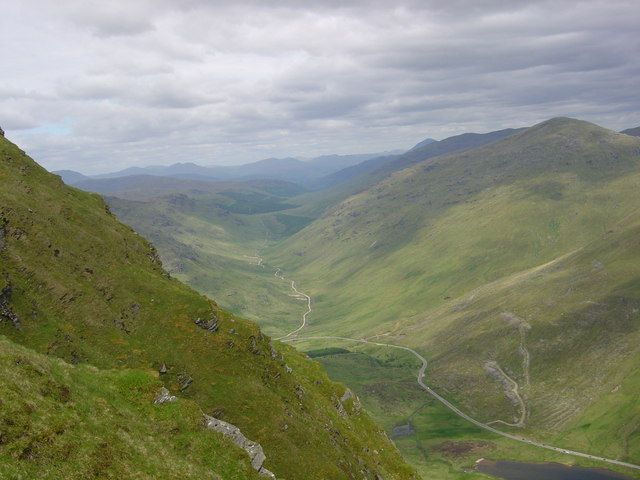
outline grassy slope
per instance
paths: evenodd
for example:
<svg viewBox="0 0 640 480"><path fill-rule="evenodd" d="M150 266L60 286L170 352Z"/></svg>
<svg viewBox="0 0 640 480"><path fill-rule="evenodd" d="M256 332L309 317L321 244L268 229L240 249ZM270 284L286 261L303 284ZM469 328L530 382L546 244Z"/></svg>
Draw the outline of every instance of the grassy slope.
<svg viewBox="0 0 640 480"><path fill-rule="evenodd" d="M572 446L637 461L640 457L639 410L629 399L640 393L635 367L640 349L638 303L640 296L638 238L634 217L640 206L640 142L633 138L570 119L554 119L497 143L462 154L436 158L403 171L331 209L324 217L281 244L266 258L286 267L316 300L310 332L356 335L393 332L393 340L418 347L430 358L429 378L437 387L470 412L487 421L499 418L508 421L518 413L483 368L484 361L497 360L521 385L524 381L518 331L500 316L511 311L533 326L526 339L531 356L531 388L526 392L531 434ZM613 409L617 421L604 421ZM535 269L554 260L553 268Z"/></svg>
<svg viewBox="0 0 640 480"><path fill-rule="evenodd" d="M214 412L242 429L248 437L261 443L268 458L265 466L282 478L352 478L363 474L372 478L376 472L388 478L409 478L412 474L395 449L365 414L340 416L334 404L344 388L328 380L320 367L284 345L273 344L251 323L235 318L213 303L164 273L150 244L113 218L99 197L64 186L58 178L47 173L7 140L0 138L0 212L4 238L0 266L0 286L12 285L11 307L22 321L19 330L6 320L0 324L0 333L38 352L52 354L73 363L89 363L101 368L152 369L165 362L170 369L163 382L176 393L180 374L189 374L194 381L180 396L194 401L206 412ZM220 330L212 335L193 324L198 317L207 319L213 314L219 318ZM118 468L114 460L103 467L114 475ZM293 369L292 375L286 372L285 363Z"/></svg>
<svg viewBox="0 0 640 480"><path fill-rule="evenodd" d="M201 411L193 401L183 400L158 407L151 403L161 384L156 375L139 370L100 370L88 365L73 366L59 359L39 354L0 337L0 380L3 386L2 405L0 409L0 478L77 479L97 478L106 479L129 478L150 479L162 478L171 479L255 479L262 478L252 469L244 452L218 434L205 431L201 428Z"/></svg>
<svg viewBox="0 0 640 480"><path fill-rule="evenodd" d="M334 207L321 219L281 244L270 257L270 261L289 267L314 284L317 302L323 302L322 320L335 319L336 323L347 313L375 325L397 316L408 317L443 299L513 272L540 264L604 232L607 222L636 208L633 195L634 181L626 182L624 192L614 192L607 176L619 176L634 169L636 142L630 137L611 133L619 148L613 152L621 158L610 159L609 144L598 144L602 130L595 127L584 135L596 135L584 153L572 145L574 130L592 128L570 122L558 131L557 123L537 127L496 144L452 157L438 157L416 167L408 169Z"/></svg>

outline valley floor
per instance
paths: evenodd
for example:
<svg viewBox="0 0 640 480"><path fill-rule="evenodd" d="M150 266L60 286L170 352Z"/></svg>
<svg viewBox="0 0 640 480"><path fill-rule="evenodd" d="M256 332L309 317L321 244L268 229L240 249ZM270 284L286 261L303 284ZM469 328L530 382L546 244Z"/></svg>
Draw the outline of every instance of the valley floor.
<svg viewBox="0 0 640 480"><path fill-rule="evenodd" d="M597 468L606 467L640 479L640 465L609 458L595 454L572 450L569 445L561 447L542 442L521 433L526 415L526 406L518 395L523 410L519 422L513 424L500 420L484 423L468 415L426 384L428 360L414 349L398 344L376 341L380 336L353 338L337 336L307 334L308 317L313 311L313 299L297 287L295 281L285 277L280 268L268 266L257 251L250 259L261 269L274 270L274 277L290 287L288 296L306 304L306 309L299 315L299 324L276 339L294 344L322 363L333 378L353 388L363 400L366 407L391 435L400 427L407 427L408 433L393 438L405 458L417 468L425 478L462 479L487 478L475 470L475 463L483 458L502 459L536 462L553 462ZM528 352L524 346L524 361L527 371L530 359ZM497 423L516 429L502 430L490 425ZM502 372L513 385L517 395L518 384ZM420 395L415 385L429 396ZM404 379L397 382L398 374ZM409 380L414 375L414 384Z"/></svg>

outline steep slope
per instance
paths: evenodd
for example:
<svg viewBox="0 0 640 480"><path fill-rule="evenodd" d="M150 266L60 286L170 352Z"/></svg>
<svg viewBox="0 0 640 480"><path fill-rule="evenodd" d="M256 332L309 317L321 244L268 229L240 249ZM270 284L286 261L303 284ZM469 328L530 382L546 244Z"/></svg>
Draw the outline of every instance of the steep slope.
<svg viewBox="0 0 640 480"><path fill-rule="evenodd" d="M326 334L358 337L384 333L386 341L414 346L429 359L428 380L443 394L482 420L522 424L532 435L559 440L566 448L578 446L638 462L640 455L640 413L631 399L640 394L636 365L640 355L640 250L637 223L640 207L640 140L579 121L561 118L544 122L493 144L454 155L436 157L406 169L338 205L321 218L275 248L266 258L269 263L281 266L315 301L307 335ZM523 402L514 394L513 382L517 383Z"/></svg>
<svg viewBox="0 0 640 480"><path fill-rule="evenodd" d="M83 480L91 478L198 479L206 478L255 479L264 478L251 468L247 455L221 436L201 429L202 414L196 402L181 400L158 407L151 403L162 382L149 372L137 370L100 370L88 365L73 366L59 359L36 353L0 337L0 380L3 386L3 404L0 409L2 444L0 448L0 477L5 478L23 478Z"/></svg>
<svg viewBox="0 0 640 480"><path fill-rule="evenodd" d="M405 478L414 476L384 434L355 405L338 405L345 388L328 380L318 364L263 335L254 324L232 317L213 302L166 275L152 246L128 228L115 220L100 197L64 186L59 178L46 172L4 137L0 141L0 319L0 333L32 350L61 358L72 364L90 364L102 369L161 370L160 381L181 399L194 402L201 410L238 426L247 437L262 444L267 458L264 466L282 478ZM46 456L14 454L4 443L0 447L10 469L59 468ZM124 459L106 456L97 478L113 478L124 469L135 469L135 457ZM131 401L132 394L149 401L149 389L133 386L122 394ZM3 401L0 408L5 417L13 407ZM158 432L161 437L180 434L172 430ZM180 438L167 439L165 445L181 443ZM12 391L20 393L20 385L11 385ZM20 462L34 462L25 468ZM70 384L72 396L77 386ZM153 478L173 478L159 474Z"/></svg>

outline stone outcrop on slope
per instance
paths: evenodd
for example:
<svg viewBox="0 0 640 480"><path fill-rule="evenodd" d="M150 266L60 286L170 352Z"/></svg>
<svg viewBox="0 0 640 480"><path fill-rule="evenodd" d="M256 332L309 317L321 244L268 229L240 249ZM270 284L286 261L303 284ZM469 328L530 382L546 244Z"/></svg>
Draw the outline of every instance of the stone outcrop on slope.
<svg viewBox="0 0 640 480"><path fill-rule="evenodd" d="M274 474L262 466L266 457L260 444L246 438L239 428L231 424L204 414L204 423L207 428L221 433L232 440L232 442L244 450L248 454L253 468L260 474L266 477L274 479L276 478Z"/></svg>

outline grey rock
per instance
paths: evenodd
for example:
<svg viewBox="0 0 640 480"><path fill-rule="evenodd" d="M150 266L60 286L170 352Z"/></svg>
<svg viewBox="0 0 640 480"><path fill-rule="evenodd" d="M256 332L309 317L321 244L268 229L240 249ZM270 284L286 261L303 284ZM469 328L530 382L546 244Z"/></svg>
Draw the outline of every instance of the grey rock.
<svg viewBox="0 0 640 480"><path fill-rule="evenodd" d="M162 374L166 374L168 370L166 363L163 362L160 367L159 369L159 373Z"/></svg>
<svg viewBox="0 0 640 480"><path fill-rule="evenodd" d="M296 384L294 388L296 396L297 396L298 400L302 401L305 395L305 391L301 385L297 384Z"/></svg>
<svg viewBox="0 0 640 480"><path fill-rule="evenodd" d="M11 284L9 284L0 291L0 322L3 318L11 321L14 327L19 329L21 327L21 323L19 317L14 313L9 304L13 290Z"/></svg>
<svg viewBox="0 0 640 480"><path fill-rule="evenodd" d="M0 136L3 137L5 136L5 134L4 130L0 127Z"/></svg>
<svg viewBox="0 0 640 480"><path fill-rule="evenodd" d="M156 395L154 402L155 405L159 405L165 403L169 403L177 401L177 397L170 394L169 390L164 387L161 387L161 388Z"/></svg>
<svg viewBox="0 0 640 480"><path fill-rule="evenodd" d="M248 349L251 353L255 355L259 355L261 353L259 347L258 349L258 344L257 340L255 336L250 336L249 339L249 344Z"/></svg>
<svg viewBox="0 0 640 480"><path fill-rule="evenodd" d="M221 433L232 441L236 445L244 450L249 457L252 467L260 474L266 477L275 479L275 475L262 466L266 457L260 444L246 438L239 428L229 423L204 414L204 423L206 428Z"/></svg>
<svg viewBox="0 0 640 480"><path fill-rule="evenodd" d="M345 391L340 400L340 404L343 405L349 400L352 400L351 407L351 413L358 414L361 410L361 404L359 398L347 387Z"/></svg>
<svg viewBox="0 0 640 480"><path fill-rule="evenodd" d="M265 468L262 468L258 473L263 476L268 477L266 478L276 479L276 476L270 471Z"/></svg>
<svg viewBox="0 0 640 480"><path fill-rule="evenodd" d="M340 402L343 403L350 399L354 397L354 395L352 391L348 388L347 387L344 393L340 399Z"/></svg>
<svg viewBox="0 0 640 480"><path fill-rule="evenodd" d="M287 365L285 363L285 371L289 374L291 374L293 371L293 369Z"/></svg>
<svg viewBox="0 0 640 480"><path fill-rule="evenodd" d="M183 373L179 375L178 375L177 379L180 387L180 390L183 391L187 389L193 382L193 378L188 374L187 373Z"/></svg>
<svg viewBox="0 0 640 480"><path fill-rule="evenodd" d="M218 330L218 319L214 311L213 313L212 311L210 320L205 320L198 318L193 322L201 328L211 332L214 332Z"/></svg>

